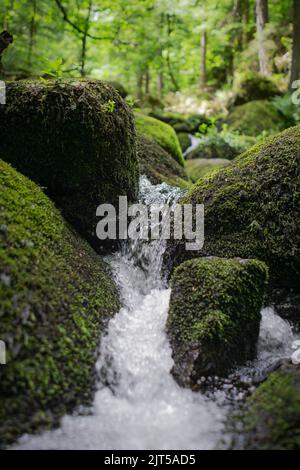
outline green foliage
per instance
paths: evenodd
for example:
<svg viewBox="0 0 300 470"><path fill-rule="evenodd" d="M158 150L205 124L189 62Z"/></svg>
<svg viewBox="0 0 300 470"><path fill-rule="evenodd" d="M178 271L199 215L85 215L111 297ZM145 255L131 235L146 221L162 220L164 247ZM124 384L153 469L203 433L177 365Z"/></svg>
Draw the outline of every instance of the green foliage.
<svg viewBox="0 0 300 470"><path fill-rule="evenodd" d="M260 322L260 312L263 302L265 285L267 277L267 269L264 263L253 260L234 260L213 258L211 259L196 259L185 262L175 269L171 281L172 291L167 326L168 332L173 350L175 365L173 372L180 383L186 385L194 385L201 376L224 375L237 363L242 363L249 359L253 358L255 354Z"/></svg>
<svg viewBox="0 0 300 470"><path fill-rule="evenodd" d="M226 124L221 132L219 132L216 126L205 128L206 135L197 134L202 137L199 145L187 155L187 159L226 159L231 160L248 149L255 144L255 139L245 135L241 135L237 132L228 131Z"/></svg>
<svg viewBox="0 0 300 470"><path fill-rule="evenodd" d="M184 166L184 161L180 145L176 134L172 127L167 124L160 121L151 117L144 115L140 113L135 113L135 118L136 126L138 134L150 140L152 140L161 146L165 150L182 166Z"/></svg>
<svg viewBox="0 0 300 470"><path fill-rule="evenodd" d="M64 14L55 0L16 0L0 2L0 23L14 34L15 42L3 56L4 73L5 78L41 76L44 71L58 78L56 68L48 65L63 57L58 73L64 77L88 76L125 84L126 90L143 99L147 95L157 99L171 92L182 91L209 97L213 89L231 86L234 76L247 70L251 74L258 69L257 39L254 34L255 28L254 2L241 2L206 0L196 2L192 0L133 0L129 1L123 0L59 0L64 9ZM291 51L290 1L280 1L270 3L270 21L265 31L266 44L271 69L275 72L281 86L286 84L290 63L286 58ZM207 78L204 89L199 83L200 38L204 30L207 34L206 74Z"/></svg>
<svg viewBox="0 0 300 470"><path fill-rule="evenodd" d="M56 424L61 416L81 403L90 404L94 383L94 373L95 353L104 322L118 310L119 305L117 292L106 265L98 255L69 227L53 204L44 194L40 188L0 159L0 315L1 319L0 336L7 344L7 364L0 368L0 443L9 442L24 432L33 432L40 428Z"/></svg>
<svg viewBox="0 0 300 470"><path fill-rule="evenodd" d="M102 104L101 107L104 111L109 113L113 113L115 109L115 101L110 99L107 102L107 103Z"/></svg>

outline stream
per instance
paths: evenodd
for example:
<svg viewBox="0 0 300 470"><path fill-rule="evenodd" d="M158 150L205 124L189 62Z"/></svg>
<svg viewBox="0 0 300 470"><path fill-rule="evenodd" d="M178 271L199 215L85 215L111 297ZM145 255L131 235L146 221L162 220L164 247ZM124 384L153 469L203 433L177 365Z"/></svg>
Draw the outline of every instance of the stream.
<svg viewBox="0 0 300 470"><path fill-rule="evenodd" d="M170 373L173 364L170 346L165 331L170 295L170 290L162 273L162 265L166 244L165 240L144 241L136 240L127 243L120 252L113 255L108 259L121 294L122 308L109 323L106 334L102 339L96 366L98 377L97 389L92 407L88 409L79 409L72 415L64 416L58 429L33 436L23 435L13 449L92 449L117 450L136 449L187 450L225 448L229 446L230 438L224 431L227 417L235 403L243 400L244 394L229 377L206 394L179 387ZM257 360L234 372L234 376L250 386L254 376L278 359L290 356L292 343L296 338L288 322L282 320L270 307L262 310L262 319ZM143 176L140 181L140 200L148 205L153 203L174 205L181 194L181 190L163 184L154 186Z"/></svg>

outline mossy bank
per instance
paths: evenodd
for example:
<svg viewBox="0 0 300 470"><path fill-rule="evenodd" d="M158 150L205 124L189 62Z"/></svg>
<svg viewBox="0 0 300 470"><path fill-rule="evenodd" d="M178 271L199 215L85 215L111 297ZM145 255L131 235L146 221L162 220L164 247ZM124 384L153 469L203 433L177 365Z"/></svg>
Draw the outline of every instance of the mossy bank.
<svg viewBox="0 0 300 470"><path fill-rule="evenodd" d="M176 268L171 280L172 291L167 325L167 329L172 348L174 361L173 373L180 385L191 386L196 385L201 378L213 375L223 376L230 371L233 366L244 362L255 357L260 321L260 312L263 302L267 276L267 269L264 263L254 260L205 258L187 261Z"/></svg>
<svg viewBox="0 0 300 470"><path fill-rule="evenodd" d="M8 82L6 88L7 104L1 109L0 120L0 134L2 158L9 162L18 170L43 187L61 210L66 219L89 239L95 238L96 218L96 208L103 203L115 203L119 195L127 195L131 201L136 199L138 188L138 164L136 152L136 139L134 121L132 111L114 88L102 82L94 80L50 80L48 81L30 81Z"/></svg>
<svg viewBox="0 0 300 470"><path fill-rule="evenodd" d="M93 391L95 354L104 322L119 309L118 295L107 266L85 241L69 227L53 204L38 186L0 160L0 339L6 343L7 364L0 367L0 440L2 444L9 443L19 435L55 424L60 416L81 403L89 403Z"/></svg>

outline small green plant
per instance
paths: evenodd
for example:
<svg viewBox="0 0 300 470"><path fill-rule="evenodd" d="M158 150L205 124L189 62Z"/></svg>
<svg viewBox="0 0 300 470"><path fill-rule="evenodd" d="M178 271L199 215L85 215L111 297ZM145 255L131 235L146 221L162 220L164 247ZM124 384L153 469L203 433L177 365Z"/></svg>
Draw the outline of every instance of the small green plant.
<svg viewBox="0 0 300 470"><path fill-rule="evenodd" d="M200 124L198 129L198 133L196 133L196 136L202 137L202 135L206 135L208 133L212 131L217 131L216 122L217 122L216 118L210 118L207 122Z"/></svg>
<svg viewBox="0 0 300 470"><path fill-rule="evenodd" d="M101 105L102 110L108 113L113 113L115 109L115 101L110 99L107 102Z"/></svg>

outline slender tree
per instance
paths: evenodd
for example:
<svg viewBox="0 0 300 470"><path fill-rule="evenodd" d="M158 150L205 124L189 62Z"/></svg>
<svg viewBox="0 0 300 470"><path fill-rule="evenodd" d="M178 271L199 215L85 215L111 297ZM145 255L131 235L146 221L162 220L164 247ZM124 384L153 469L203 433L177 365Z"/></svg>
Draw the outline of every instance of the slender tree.
<svg viewBox="0 0 300 470"><path fill-rule="evenodd" d="M206 63L207 55L207 31L203 30L201 35L200 44L200 82L199 80L200 91L204 89L206 85L207 75Z"/></svg>
<svg viewBox="0 0 300 470"><path fill-rule="evenodd" d="M28 53L27 62L29 69L31 68L32 64L32 57L35 39L36 30L37 24L36 26L37 6L37 1L35 0L31 0L32 10L29 32L29 42Z"/></svg>
<svg viewBox="0 0 300 470"><path fill-rule="evenodd" d="M265 27L269 20L268 4L268 0L256 0L256 24L257 32L258 50L260 73L266 76L270 75L270 72L268 60L268 56L265 43Z"/></svg>

